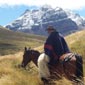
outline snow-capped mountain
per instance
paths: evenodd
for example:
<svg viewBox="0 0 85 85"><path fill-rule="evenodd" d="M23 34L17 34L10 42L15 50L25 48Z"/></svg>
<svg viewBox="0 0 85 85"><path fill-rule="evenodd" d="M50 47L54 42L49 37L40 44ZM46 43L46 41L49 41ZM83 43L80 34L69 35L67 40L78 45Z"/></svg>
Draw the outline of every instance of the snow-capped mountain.
<svg viewBox="0 0 85 85"><path fill-rule="evenodd" d="M75 23L76 22L77 25L81 27L81 26L85 26L85 22L83 17L82 17L78 14L76 14L73 12L69 10L65 10L66 14L67 14L68 18L72 19Z"/></svg>
<svg viewBox="0 0 85 85"><path fill-rule="evenodd" d="M27 10L17 19L11 23L5 26L5 27L15 31L19 31L31 33L43 35L47 35L46 34L45 28L46 29L48 25L53 25L57 30L65 35L72 32L77 30L81 28L79 27L85 26L85 20L82 20L84 19L79 16L79 15L72 12L68 10L63 10L62 8L56 7L55 9L50 6L46 5L43 6L39 9L31 10Z"/></svg>

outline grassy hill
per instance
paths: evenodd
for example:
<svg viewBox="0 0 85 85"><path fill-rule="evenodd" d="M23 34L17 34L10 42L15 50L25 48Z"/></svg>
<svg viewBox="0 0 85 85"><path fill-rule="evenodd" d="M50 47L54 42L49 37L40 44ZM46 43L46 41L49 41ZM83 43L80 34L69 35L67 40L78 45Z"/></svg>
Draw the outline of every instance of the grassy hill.
<svg viewBox="0 0 85 85"><path fill-rule="evenodd" d="M0 85L43 85L38 76L38 72L37 68L32 62L27 66L27 70L21 69L23 68L18 68L17 65L21 63L23 54L23 52L18 52L20 53L13 54L2 56L0 56ZM85 31L79 31L81 32L77 32L73 34L66 37L66 40L72 52L75 52L81 54L83 56L84 66L85 67L85 36L84 38L85 34ZM72 85L72 83L64 78L62 80L56 81L56 85ZM42 48L43 46L38 47L41 43L40 42L38 46L36 43L34 44L33 45L35 46L32 46L32 43L31 45L32 47L36 47L37 46L36 50L37 49L38 50L42 50ZM85 72L85 68L84 69L84 74ZM22 35L21 33L20 35ZM27 34L26 36L28 36ZM32 41L34 42L36 41ZM34 45L36 44L36 46ZM15 39L16 41L16 38ZM15 46L15 43L14 44Z"/></svg>
<svg viewBox="0 0 85 85"><path fill-rule="evenodd" d="M85 65L85 30L81 31L80 31L66 37L66 39L70 48L72 52L80 54L83 58L83 62Z"/></svg>
<svg viewBox="0 0 85 85"><path fill-rule="evenodd" d="M11 53L15 53L19 51L23 50L23 49L25 46L34 48L35 47L39 46L40 45L44 42L45 37L36 35L27 34L18 32L14 32L0 26L0 55L10 54Z"/></svg>

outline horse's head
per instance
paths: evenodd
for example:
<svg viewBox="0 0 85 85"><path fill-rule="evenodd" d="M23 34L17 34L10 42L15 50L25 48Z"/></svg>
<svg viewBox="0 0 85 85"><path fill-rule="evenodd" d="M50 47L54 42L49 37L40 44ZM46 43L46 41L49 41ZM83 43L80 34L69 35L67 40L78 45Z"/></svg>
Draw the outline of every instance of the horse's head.
<svg viewBox="0 0 85 85"><path fill-rule="evenodd" d="M25 46L25 48L23 56L22 62L21 66L23 67L27 67L25 66L31 61L30 52L30 47L28 50Z"/></svg>
<svg viewBox="0 0 85 85"><path fill-rule="evenodd" d="M41 54L37 51L29 49L31 48L27 49L26 46L24 52L23 56L22 65L20 66L25 67L26 67L27 64L31 61L33 61L36 65L37 63L38 56Z"/></svg>

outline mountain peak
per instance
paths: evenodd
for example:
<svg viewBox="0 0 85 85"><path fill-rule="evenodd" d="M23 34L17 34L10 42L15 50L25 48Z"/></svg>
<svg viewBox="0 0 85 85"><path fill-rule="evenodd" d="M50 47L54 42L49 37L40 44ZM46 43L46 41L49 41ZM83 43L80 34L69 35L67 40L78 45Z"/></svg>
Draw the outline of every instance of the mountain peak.
<svg viewBox="0 0 85 85"><path fill-rule="evenodd" d="M40 9L43 11L48 11L46 10L51 9L53 8L49 5L43 5Z"/></svg>
<svg viewBox="0 0 85 85"><path fill-rule="evenodd" d="M70 11L67 11L59 7L53 8L49 5L44 5L39 9L29 10L27 9L22 16L21 16L13 22L10 24L6 25L6 27L12 30L17 31L27 32L37 34L44 35L46 34L45 29L48 25L52 25L57 28L58 31L64 34L67 34L72 32L76 30L79 30L77 29L81 27L78 26L85 26L85 20L81 19L83 18L81 17L77 14L74 13Z"/></svg>
<svg viewBox="0 0 85 85"><path fill-rule="evenodd" d="M64 10L62 8L58 7L56 7L55 10L57 11Z"/></svg>

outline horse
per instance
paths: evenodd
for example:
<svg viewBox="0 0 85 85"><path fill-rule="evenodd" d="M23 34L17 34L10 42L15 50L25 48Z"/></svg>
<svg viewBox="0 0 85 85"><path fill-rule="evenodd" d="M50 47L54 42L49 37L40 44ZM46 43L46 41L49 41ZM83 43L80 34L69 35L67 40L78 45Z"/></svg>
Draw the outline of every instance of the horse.
<svg viewBox="0 0 85 85"><path fill-rule="evenodd" d="M57 63L52 65L52 64L49 65L49 69L53 79L61 79L63 77L67 78L67 79L72 81L79 82L80 80L83 81L83 61L81 56L77 54L69 53L67 54L62 55ZM32 62L37 66L38 66L37 63L38 57L39 57L41 53L40 52L36 50L28 49L25 47L24 54L23 55L23 59L21 65L21 67L25 68L26 67L29 62L30 64L30 61L34 61ZM84 84L79 84L82 85Z"/></svg>

